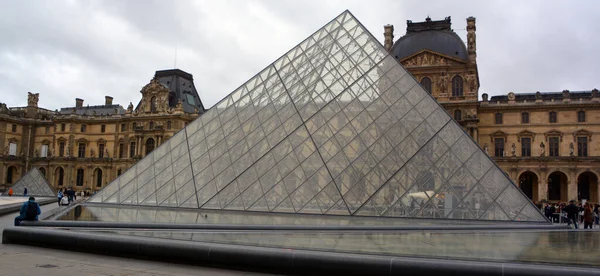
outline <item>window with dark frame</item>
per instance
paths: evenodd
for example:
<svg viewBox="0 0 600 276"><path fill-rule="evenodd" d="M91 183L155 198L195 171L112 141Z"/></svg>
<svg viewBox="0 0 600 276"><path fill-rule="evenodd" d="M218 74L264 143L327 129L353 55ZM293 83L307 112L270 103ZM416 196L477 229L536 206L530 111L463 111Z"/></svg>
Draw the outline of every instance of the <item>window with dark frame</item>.
<svg viewBox="0 0 600 276"><path fill-rule="evenodd" d="M577 155L581 157L587 157L588 155L588 137L577 137Z"/></svg>
<svg viewBox="0 0 600 276"><path fill-rule="evenodd" d="M528 124L529 122L529 113L527 112L523 112L521 115L521 123L524 124Z"/></svg>
<svg viewBox="0 0 600 276"><path fill-rule="evenodd" d="M553 111L549 112L549 122L552 123L556 123L557 121L557 113Z"/></svg>
<svg viewBox="0 0 600 276"><path fill-rule="evenodd" d="M64 180L64 169L61 167L60 167L57 169L58 173L58 178L57 182L58 186L63 186Z"/></svg>
<svg viewBox="0 0 600 276"><path fill-rule="evenodd" d="M585 122L586 120L586 115L585 111L581 110L582 111L578 111L577 116L579 124L580 123Z"/></svg>
<svg viewBox="0 0 600 276"><path fill-rule="evenodd" d="M76 186L83 186L84 174L84 169L80 168L81 169L77 169L76 178Z"/></svg>
<svg viewBox="0 0 600 276"><path fill-rule="evenodd" d="M60 141L59 144L59 155L60 157L64 157L65 149L65 143L64 141Z"/></svg>
<svg viewBox="0 0 600 276"><path fill-rule="evenodd" d="M423 78L422 78L420 83L426 91L430 94L432 93L432 82L430 78L426 77L425 77Z"/></svg>
<svg viewBox="0 0 600 276"><path fill-rule="evenodd" d="M80 132L84 133L82 132L86 132L86 125L85 124L81 124L80 131Z"/></svg>
<svg viewBox="0 0 600 276"><path fill-rule="evenodd" d="M78 156L79 158L83 158L85 157L86 145L85 143L79 143L78 146Z"/></svg>
<svg viewBox="0 0 600 276"><path fill-rule="evenodd" d="M124 158L125 153L124 150L124 143L119 143L119 158Z"/></svg>
<svg viewBox="0 0 600 276"><path fill-rule="evenodd" d="M462 114L461 110L455 110L454 113L454 119L457 121L461 121L462 119Z"/></svg>
<svg viewBox="0 0 600 276"><path fill-rule="evenodd" d="M98 155L99 158L104 158L105 145L103 144L99 144L98 147L99 154Z"/></svg>
<svg viewBox="0 0 600 276"><path fill-rule="evenodd" d="M496 113L495 116L495 124L503 124L503 114L501 113Z"/></svg>
<svg viewBox="0 0 600 276"><path fill-rule="evenodd" d="M531 138L521 138L521 147L522 151L521 152L521 156L526 157L530 157L531 155Z"/></svg>
<svg viewBox="0 0 600 276"><path fill-rule="evenodd" d="M504 156L504 142L505 144L504 138L495 138L494 141L495 155L496 157L500 157Z"/></svg>
<svg viewBox="0 0 600 276"><path fill-rule="evenodd" d="M152 122L149 122L149 130L153 130L154 128L154 122L150 121Z"/></svg>
<svg viewBox="0 0 600 276"><path fill-rule="evenodd" d="M463 96L463 78L459 76L455 76L452 80L452 96L456 97Z"/></svg>
<svg viewBox="0 0 600 276"><path fill-rule="evenodd" d="M117 176L120 176L122 174L122 170L120 169L118 169L117 172Z"/></svg>
<svg viewBox="0 0 600 276"><path fill-rule="evenodd" d="M121 132L125 132L126 130L126 124L122 123L124 124L121 124Z"/></svg>
<svg viewBox="0 0 600 276"><path fill-rule="evenodd" d="M130 142L130 146L129 151L130 151L130 155L129 157L131 158L135 157L136 147L136 142Z"/></svg>
<svg viewBox="0 0 600 276"><path fill-rule="evenodd" d="M548 138L549 142L549 156L554 157L558 157L559 155L559 137L550 137Z"/></svg>
<svg viewBox="0 0 600 276"><path fill-rule="evenodd" d="M14 132L12 133L17 132L17 125L16 124L12 124L11 129L11 131Z"/></svg>
<svg viewBox="0 0 600 276"><path fill-rule="evenodd" d="M172 122L171 121L167 121L167 130L170 130L172 127Z"/></svg>
<svg viewBox="0 0 600 276"><path fill-rule="evenodd" d="M105 125L101 125L101 133L105 133L106 129L106 126Z"/></svg>
<svg viewBox="0 0 600 276"><path fill-rule="evenodd" d="M45 134L48 134L50 129L49 126L46 126L45 129Z"/></svg>
<svg viewBox="0 0 600 276"><path fill-rule="evenodd" d="M65 124L61 124L60 131L63 132L65 131L66 127L66 125Z"/></svg>

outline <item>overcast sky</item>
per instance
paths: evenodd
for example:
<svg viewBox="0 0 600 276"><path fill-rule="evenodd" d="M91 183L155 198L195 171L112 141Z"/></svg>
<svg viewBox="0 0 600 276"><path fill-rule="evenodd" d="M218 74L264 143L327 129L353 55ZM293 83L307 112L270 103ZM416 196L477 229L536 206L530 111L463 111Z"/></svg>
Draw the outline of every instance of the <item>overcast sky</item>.
<svg viewBox="0 0 600 276"><path fill-rule="evenodd" d="M80 1L66 0L36 1L0 0L0 101L12 106L26 106L27 92L40 93L39 106L51 109L75 105L75 97L83 98L86 105L103 104L105 95L114 96L115 102L126 106L130 102L137 103L141 97L140 90L153 76L155 71L173 68L177 48L176 67L192 74L204 106L208 108L347 8L382 42L383 24L394 24L396 40L405 33L406 20L423 21L427 15L436 21L451 15L454 30L466 41L465 19L469 16L477 17L477 49L480 80L480 94L498 95L510 92L561 91L566 88L572 91L600 88L600 23L600 1L425 1L328 1L324 0L306 1L222 1L170 1L148 0Z"/></svg>

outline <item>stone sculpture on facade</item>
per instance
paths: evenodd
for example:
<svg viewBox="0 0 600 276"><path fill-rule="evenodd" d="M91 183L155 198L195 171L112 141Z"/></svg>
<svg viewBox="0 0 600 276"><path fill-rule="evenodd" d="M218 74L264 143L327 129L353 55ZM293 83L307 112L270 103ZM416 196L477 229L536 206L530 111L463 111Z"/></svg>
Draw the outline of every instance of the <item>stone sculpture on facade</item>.
<svg viewBox="0 0 600 276"><path fill-rule="evenodd" d="M569 154L570 156L574 156L574 144L572 141L569 146Z"/></svg>
<svg viewBox="0 0 600 276"><path fill-rule="evenodd" d="M542 141L540 144L540 156L543 157L545 156L545 145Z"/></svg>
<svg viewBox="0 0 600 276"><path fill-rule="evenodd" d="M446 94L449 80L449 78L446 74L439 76L437 81L437 85L441 94Z"/></svg>
<svg viewBox="0 0 600 276"><path fill-rule="evenodd" d="M31 107L37 107L38 105L39 97L39 93L35 93L28 92L28 106Z"/></svg>
<svg viewBox="0 0 600 276"><path fill-rule="evenodd" d="M516 146L514 142L511 146L511 156L515 157L516 155Z"/></svg>

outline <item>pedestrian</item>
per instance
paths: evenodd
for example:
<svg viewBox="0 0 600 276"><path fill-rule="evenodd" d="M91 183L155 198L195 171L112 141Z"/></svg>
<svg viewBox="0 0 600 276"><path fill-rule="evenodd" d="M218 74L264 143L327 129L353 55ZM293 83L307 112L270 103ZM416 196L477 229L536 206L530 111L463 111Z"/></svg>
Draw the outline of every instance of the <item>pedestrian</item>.
<svg viewBox="0 0 600 276"><path fill-rule="evenodd" d="M584 225L584 229L592 229L593 224L594 220L594 216L591 204L587 203L586 203L584 207L583 218Z"/></svg>
<svg viewBox="0 0 600 276"><path fill-rule="evenodd" d="M58 205L61 206L61 201L64 196L63 192L61 191L63 190L59 190L58 193L57 198L58 196Z"/></svg>
<svg viewBox="0 0 600 276"><path fill-rule="evenodd" d="M567 206L563 208L565 212L567 217L567 221L569 226L570 226L572 222L574 225L574 229L578 229L578 214L579 210L578 206L575 205L575 200L571 200Z"/></svg>
<svg viewBox="0 0 600 276"><path fill-rule="evenodd" d="M551 222L553 218L553 213L551 207L551 205L546 203L546 206L544 208L544 212L546 217L547 217Z"/></svg>
<svg viewBox="0 0 600 276"><path fill-rule="evenodd" d="M25 187L24 189L23 196L26 197L27 197L28 193L28 189Z"/></svg>
<svg viewBox="0 0 600 276"><path fill-rule="evenodd" d="M595 216L595 224L600 226L600 206L599 204L595 204L593 211Z"/></svg>
<svg viewBox="0 0 600 276"><path fill-rule="evenodd" d="M13 195L13 189L11 188L9 188L8 195L11 196Z"/></svg>
<svg viewBox="0 0 600 276"><path fill-rule="evenodd" d="M38 220L38 216L41 214L41 210L39 206L35 201L35 197L29 197L29 200L22 205L20 209L20 215L16 217L15 216L14 223L15 226L19 226L20 222L24 220L27 221L36 221Z"/></svg>
<svg viewBox="0 0 600 276"><path fill-rule="evenodd" d="M74 200L74 196L75 192L70 188L68 188L66 192L66 193L68 200L69 206Z"/></svg>

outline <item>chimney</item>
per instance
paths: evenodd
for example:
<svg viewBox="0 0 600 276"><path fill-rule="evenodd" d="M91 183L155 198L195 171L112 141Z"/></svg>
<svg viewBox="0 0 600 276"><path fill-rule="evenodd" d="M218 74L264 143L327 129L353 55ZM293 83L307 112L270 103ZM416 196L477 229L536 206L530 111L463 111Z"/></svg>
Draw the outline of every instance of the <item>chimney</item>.
<svg viewBox="0 0 600 276"><path fill-rule="evenodd" d="M475 22L476 21L475 17L471 16L466 19L467 23L467 43L468 49L469 59L472 64L476 63L476 37L475 33L476 29Z"/></svg>
<svg viewBox="0 0 600 276"><path fill-rule="evenodd" d="M82 108L83 106L83 104L84 100L79 98L76 98L76 106L74 107L78 108Z"/></svg>
<svg viewBox="0 0 600 276"><path fill-rule="evenodd" d="M394 29L393 25L388 24L384 26L384 45L385 49L389 52L391 49L393 45L393 40L394 36L393 35Z"/></svg>
<svg viewBox="0 0 600 276"><path fill-rule="evenodd" d="M113 97L109 96L105 96L105 105L107 106L111 106L113 101Z"/></svg>

